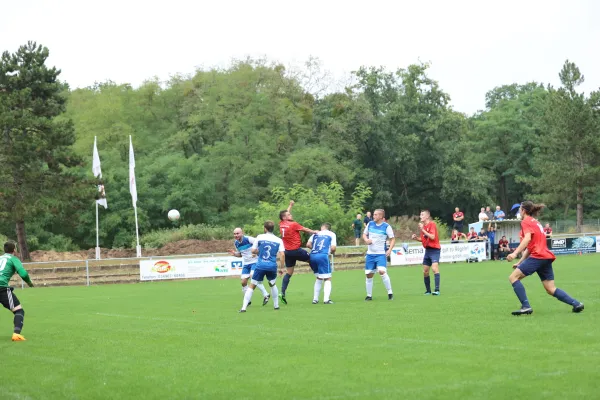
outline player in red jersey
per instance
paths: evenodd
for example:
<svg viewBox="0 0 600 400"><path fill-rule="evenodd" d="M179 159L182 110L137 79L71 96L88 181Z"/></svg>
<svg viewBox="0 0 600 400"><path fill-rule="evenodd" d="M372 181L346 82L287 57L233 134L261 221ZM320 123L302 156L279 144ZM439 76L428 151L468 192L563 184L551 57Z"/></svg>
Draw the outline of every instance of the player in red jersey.
<svg viewBox="0 0 600 400"><path fill-rule="evenodd" d="M521 308L511 313L515 315L532 314L533 312L528 300L525 289L520 280L536 272L540 278L545 289L548 294L567 304L572 306L572 311L578 313L584 310L584 304L570 297L567 293L555 286L552 264L556 257L547 247L545 232L539 222L534 218L544 206L543 204L535 204L530 201L526 201L521 204L520 213L522 217L520 237L522 241L515 251L507 256L508 261L514 260L519 253L523 252L521 260L513 265L515 269L509 278L515 292L521 303Z"/></svg>
<svg viewBox="0 0 600 400"><path fill-rule="evenodd" d="M283 278L282 289L280 296L283 303L287 304L286 291L297 261L309 262L310 257L308 252L301 248L301 239L300 232L306 232L310 234L315 234L319 232L304 227L293 220L291 210L295 202L291 200L287 210L280 211L280 232L285 248L285 259L286 273Z"/></svg>
<svg viewBox="0 0 600 400"><path fill-rule="evenodd" d="M441 254L441 247L436 223L431 218L429 210L423 210L420 214L420 218L421 222L419 223L420 233L420 238L415 234L411 235L413 239L421 242L425 250L423 262L424 283L426 290L425 295L440 295L440 283L439 262ZM435 290L431 293L430 280L430 269L433 269L435 285Z"/></svg>

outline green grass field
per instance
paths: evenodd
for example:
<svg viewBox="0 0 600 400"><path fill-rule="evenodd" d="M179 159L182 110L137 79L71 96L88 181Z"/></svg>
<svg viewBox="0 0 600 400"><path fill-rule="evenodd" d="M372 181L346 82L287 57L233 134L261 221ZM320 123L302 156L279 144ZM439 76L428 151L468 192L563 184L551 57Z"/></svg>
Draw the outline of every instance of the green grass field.
<svg viewBox="0 0 600 400"><path fill-rule="evenodd" d="M536 275L524 281L535 314L515 318L509 313L520 306L507 279L511 269L507 262L442 265L442 296L423 296L421 267L389 269L396 298L389 302L381 281L376 275L373 302L365 302L363 271L341 271L334 274L332 305L311 305L314 277L307 275L294 276L288 291L289 304L276 313L270 304L262 308L259 292L246 314L238 314L242 296L237 279L158 282L141 284L29 289L16 291L26 311L24 334L28 341L11 343L12 314L5 310L0 313L0 351L5 361L0 399L441 399L599 399L600 358L600 255L563 256L555 262L556 285L586 304L585 312L573 315L571 308L546 294Z"/></svg>

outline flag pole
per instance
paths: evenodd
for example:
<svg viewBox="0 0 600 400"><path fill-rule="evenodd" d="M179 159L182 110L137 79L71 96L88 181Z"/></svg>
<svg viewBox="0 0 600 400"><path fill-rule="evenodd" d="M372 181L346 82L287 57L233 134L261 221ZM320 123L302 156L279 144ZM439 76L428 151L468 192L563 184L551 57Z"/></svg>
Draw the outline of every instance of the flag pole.
<svg viewBox="0 0 600 400"><path fill-rule="evenodd" d="M136 229L136 241L137 245L136 246L136 256L139 257L137 258L142 257L141 252L141 247L139 241L139 236L138 221L137 210L137 206L134 206L135 219Z"/></svg>
<svg viewBox="0 0 600 400"><path fill-rule="evenodd" d="M96 258L98 261L101 257L100 255L99 238L99 225L98 206L98 202L96 201L96 247L95 251Z"/></svg>

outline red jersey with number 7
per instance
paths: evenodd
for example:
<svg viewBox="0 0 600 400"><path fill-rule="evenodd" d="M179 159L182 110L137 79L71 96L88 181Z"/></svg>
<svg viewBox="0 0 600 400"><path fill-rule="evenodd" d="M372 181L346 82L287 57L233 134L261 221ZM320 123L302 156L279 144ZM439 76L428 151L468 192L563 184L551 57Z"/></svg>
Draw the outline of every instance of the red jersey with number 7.
<svg viewBox="0 0 600 400"><path fill-rule="evenodd" d="M538 259L548 259L555 260L556 258L554 254L548 249L547 245L546 236L542 226L538 221L530 216L527 216L521 223L521 228L520 237L522 241L526 233L531 233L531 239L527 247L531 257Z"/></svg>
<svg viewBox="0 0 600 400"><path fill-rule="evenodd" d="M298 250L301 246L301 240L300 231L306 228L294 221L280 221L280 230L281 238L283 241L285 250Z"/></svg>

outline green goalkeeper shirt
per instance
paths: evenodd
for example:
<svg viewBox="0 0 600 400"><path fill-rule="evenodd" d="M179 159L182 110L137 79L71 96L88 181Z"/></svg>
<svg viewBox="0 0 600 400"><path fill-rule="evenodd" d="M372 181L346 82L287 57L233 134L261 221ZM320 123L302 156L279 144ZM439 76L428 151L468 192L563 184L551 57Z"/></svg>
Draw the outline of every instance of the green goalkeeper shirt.
<svg viewBox="0 0 600 400"><path fill-rule="evenodd" d="M0 256L0 287L8 287L11 279L15 272L27 283L30 285L31 281L27 272L24 268L21 262L18 258L11 254L6 254Z"/></svg>

